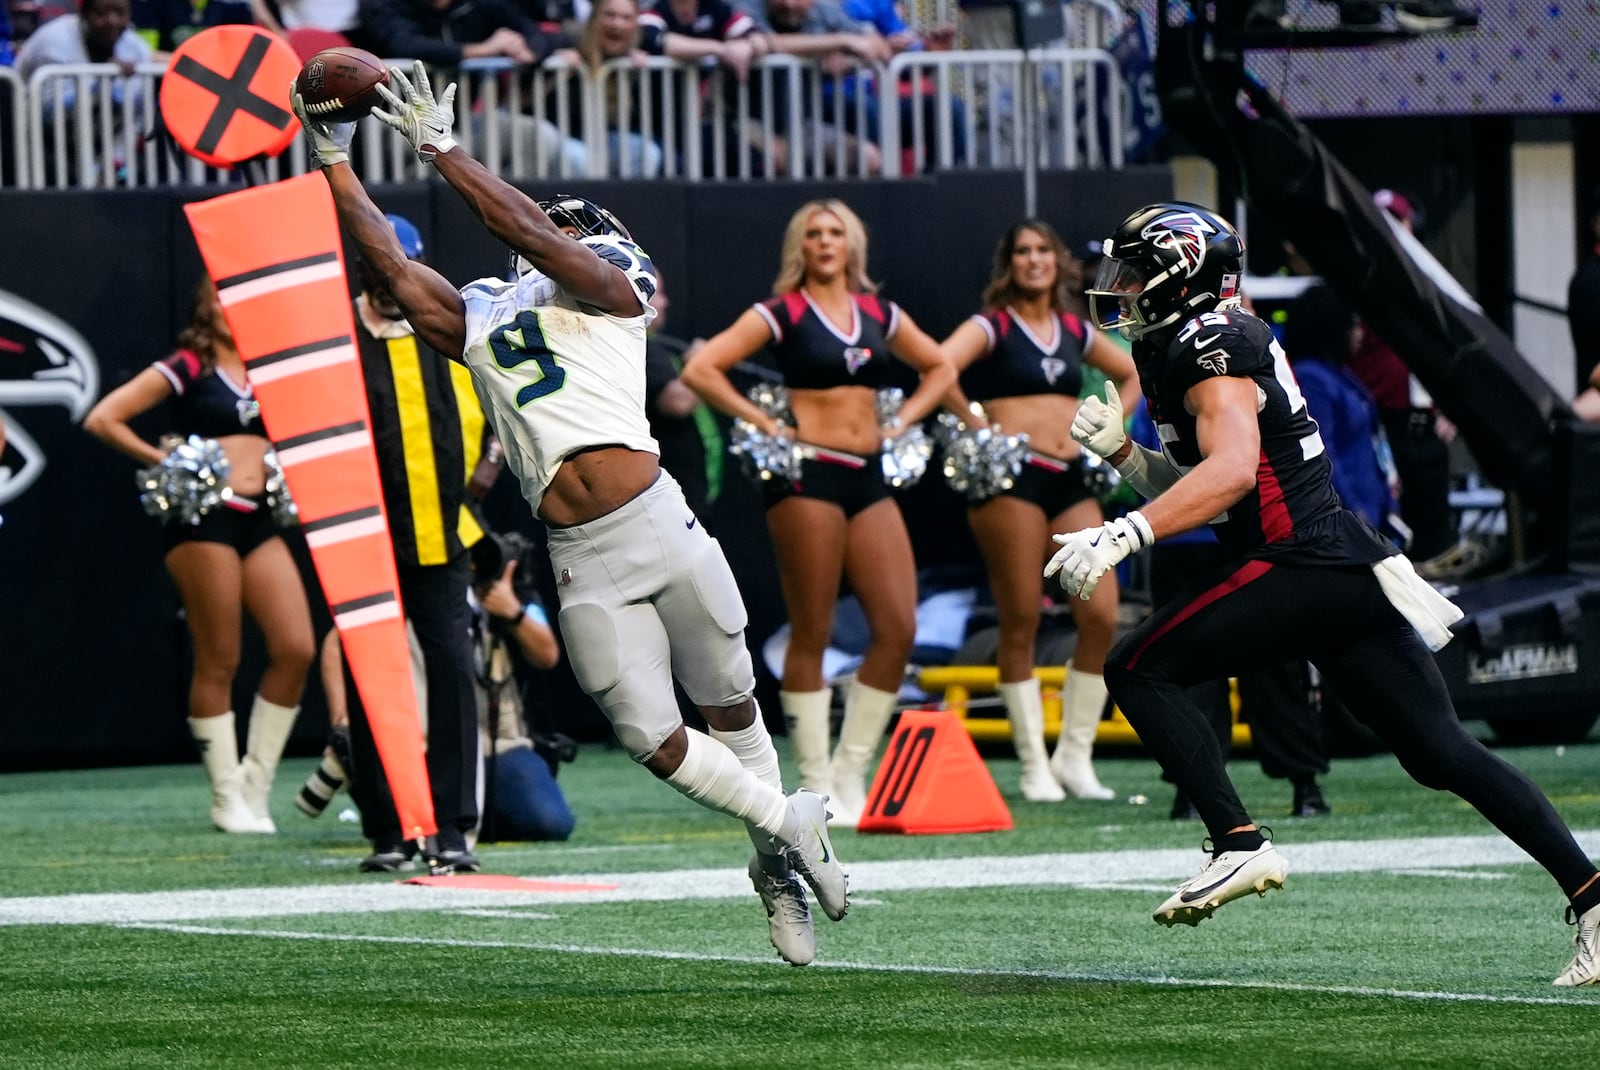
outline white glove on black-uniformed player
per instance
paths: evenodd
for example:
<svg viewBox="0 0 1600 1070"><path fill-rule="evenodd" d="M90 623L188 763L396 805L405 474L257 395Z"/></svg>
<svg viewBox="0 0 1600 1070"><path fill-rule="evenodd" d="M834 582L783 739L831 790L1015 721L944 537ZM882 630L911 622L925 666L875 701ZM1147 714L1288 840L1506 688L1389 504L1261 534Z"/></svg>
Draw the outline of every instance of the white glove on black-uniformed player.
<svg viewBox="0 0 1600 1070"><path fill-rule="evenodd" d="M1097 527L1051 536L1061 547L1051 559L1043 572L1046 578L1059 573L1059 582L1065 591L1087 601L1104 575L1128 556L1152 545L1155 540L1150 523L1136 510Z"/></svg>
<svg viewBox="0 0 1600 1070"><path fill-rule="evenodd" d="M1108 460L1121 448L1126 438L1124 412L1115 383L1109 380L1105 383L1105 402L1092 395L1082 399L1070 429L1071 437L1085 448Z"/></svg>
<svg viewBox="0 0 1600 1070"><path fill-rule="evenodd" d="M400 88L398 95L387 86L380 84L375 88L391 110L373 108L372 115L401 134L412 147L421 163L431 163L438 154L446 153L457 146L452 132L455 118L453 104L457 87L453 82L436 101L425 64L417 59L410 79L398 68L390 68L390 82Z"/></svg>

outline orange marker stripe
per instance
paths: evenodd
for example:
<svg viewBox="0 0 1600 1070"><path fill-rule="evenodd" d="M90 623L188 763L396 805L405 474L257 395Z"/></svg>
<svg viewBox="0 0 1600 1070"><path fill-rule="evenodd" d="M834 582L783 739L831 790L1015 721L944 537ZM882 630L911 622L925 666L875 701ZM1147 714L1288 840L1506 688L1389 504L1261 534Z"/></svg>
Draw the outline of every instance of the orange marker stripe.
<svg viewBox="0 0 1600 1070"><path fill-rule="evenodd" d="M435 825L392 545L382 503L382 494L332 198L320 176L314 174L185 206L211 275L304 525L318 577L332 610L408 838L433 833Z"/></svg>

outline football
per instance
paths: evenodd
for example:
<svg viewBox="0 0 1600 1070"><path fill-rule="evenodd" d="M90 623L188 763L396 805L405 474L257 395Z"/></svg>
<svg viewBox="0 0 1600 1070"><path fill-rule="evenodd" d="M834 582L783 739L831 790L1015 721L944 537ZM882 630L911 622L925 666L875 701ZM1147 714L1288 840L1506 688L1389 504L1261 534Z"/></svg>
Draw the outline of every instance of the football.
<svg viewBox="0 0 1600 1070"><path fill-rule="evenodd" d="M350 122L365 118L373 107L383 103L375 87L389 83L389 72L380 59L365 50L348 47L337 47L318 52L305 63L296 81L296 86L310 116L328 122Z"/></svg>

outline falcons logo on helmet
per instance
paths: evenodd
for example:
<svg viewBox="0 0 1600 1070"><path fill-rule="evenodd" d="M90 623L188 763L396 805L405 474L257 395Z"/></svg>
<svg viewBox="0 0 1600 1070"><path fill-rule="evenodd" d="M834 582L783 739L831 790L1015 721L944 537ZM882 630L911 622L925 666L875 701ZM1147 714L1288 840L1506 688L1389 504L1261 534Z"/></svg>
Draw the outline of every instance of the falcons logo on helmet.
<svg viewBox="0 0 1600 1070"><path fill-rule="evenodd" d="M74 423L81 421L98 395L99 368L90 345L69 325L43 309L12 294L0 290L0 417L6 425L6 444L0 454L0 505L15 499L37 480L46 466L46 456L31 435L6 410L14 407L56 405L65 408Z"/></svg>
<svg viewBox="0 0 1600 1070"><path fill-rule="evenodd" d="M1219 232L1210 221L1192 211L1171 212L1149 223L1141 232L1141 236L1156 247L1176 253L1185 277L1192 277L1200 269L1205 257L1205 251L1210 237Z"/></svg>

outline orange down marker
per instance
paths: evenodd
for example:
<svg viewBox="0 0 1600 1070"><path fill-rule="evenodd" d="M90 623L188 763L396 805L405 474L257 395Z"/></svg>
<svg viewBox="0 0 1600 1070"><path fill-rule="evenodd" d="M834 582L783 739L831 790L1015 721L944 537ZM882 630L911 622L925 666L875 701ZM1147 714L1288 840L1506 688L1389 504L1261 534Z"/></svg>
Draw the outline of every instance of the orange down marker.
<svg viewBox="0 0 1600 1070"><path fill-rule="evenodd" d="M185 211L212 279L299 513L317 573L338 628L344 652L365 707L406 839L416 839L436 832L416 694L391 541L386 519L334 203L320 175L307 175L186 205Z"/></svg>
<svg viewBox="0 0 1600 1070"><path fill-rule="evenodd" d="M255 158L277 156L287 149L301 129L290 109L289 88L302 63L288 43L254 26L229 25L210 28L186 40L173 54L161 85L160 104L164 125L184 151L215 167L229 168Z"/></svg>

